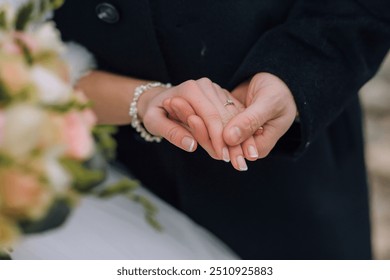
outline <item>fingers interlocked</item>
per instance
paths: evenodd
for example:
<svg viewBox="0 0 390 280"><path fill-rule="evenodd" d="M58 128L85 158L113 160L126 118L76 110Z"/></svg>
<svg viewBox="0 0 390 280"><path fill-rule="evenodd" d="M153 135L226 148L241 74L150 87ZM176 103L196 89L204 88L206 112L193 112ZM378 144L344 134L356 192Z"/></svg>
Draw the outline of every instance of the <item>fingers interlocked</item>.
<svg viewBox="0 0 390 280"><path fill-rule="evenodd" d="M163 103L163 107L168 113L170 118L186 126L197 141L209 154L212 158L222 159L227 162L231 161L232 165L238 170L242 171L247 170L247 165L244 159L252 160L256 160L258 156L255 142L252 136L241 145L227 146L223 139L223 131L226 124L235 116L244 109L243 105L232 97L230 93L208 79L204 78L196 81L196 84L191 84L192 90L191 95L177 96L165 99Z"/></svg>

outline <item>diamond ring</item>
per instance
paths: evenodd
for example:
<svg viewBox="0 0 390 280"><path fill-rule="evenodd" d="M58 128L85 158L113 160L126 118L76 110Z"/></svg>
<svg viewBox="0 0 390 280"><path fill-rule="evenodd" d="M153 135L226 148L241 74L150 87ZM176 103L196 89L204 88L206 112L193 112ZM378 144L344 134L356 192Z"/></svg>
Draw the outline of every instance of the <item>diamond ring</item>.
<svg viewBox="0 0 390 280"><path fill-rule="evenodd" d="M232 100L228 98L228 100L227 98L224 104L224 106L233 105L234 105L234 104L233 100Z"/></svg>

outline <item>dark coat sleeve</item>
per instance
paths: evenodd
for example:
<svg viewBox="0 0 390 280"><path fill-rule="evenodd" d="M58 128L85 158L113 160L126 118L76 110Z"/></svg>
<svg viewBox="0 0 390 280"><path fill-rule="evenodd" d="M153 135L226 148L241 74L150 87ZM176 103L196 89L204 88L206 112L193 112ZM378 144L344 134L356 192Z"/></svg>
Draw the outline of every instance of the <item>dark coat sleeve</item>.
<svg viewBox="0 0 390 280"><path fill-rule="evenodd" d="M279 77L288 85L294 96L300 116L300 125L295 123L288 133L281 140L290 146L289 155L299 156L325 127L335 120L347 105L350 99L354 97L363 84L367 82L377 71L390 46L390 0L361 0L357 1L347 0L307 0L296 2L286 22L268 31L258 40L235 74L232 81L231 88L259 72L269 72Z"/></svg>

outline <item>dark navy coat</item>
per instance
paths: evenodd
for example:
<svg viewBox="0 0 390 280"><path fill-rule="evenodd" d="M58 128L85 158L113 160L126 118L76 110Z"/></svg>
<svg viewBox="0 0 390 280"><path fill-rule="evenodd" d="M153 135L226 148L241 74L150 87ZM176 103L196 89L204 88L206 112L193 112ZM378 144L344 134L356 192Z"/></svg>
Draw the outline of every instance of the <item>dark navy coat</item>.
<svg viewBox="0 0 390 280"><path fill-rule="evenodd" d="M300 123L295 123L278 144L268 158L249 163L248 172L237 172L226 162L213 160L201 149L193 153L186 153L168 143L144 143L129 126L122 127L117 137L119 143L118 160L123 164L147 186L225 242L244 259L371 259L370 232L367 181L364 161L361 113L357 93L360 87L375 74L390 45L390 9L388 0L306 0L223 0L210 1L168 0L68 0L56 14L56 20L64 38L84 45L96 56L100 69L132 77L178 84L189 79L209 78L229 90L259 72L270 72L281 78L292 90L300 115Z"/></svg>

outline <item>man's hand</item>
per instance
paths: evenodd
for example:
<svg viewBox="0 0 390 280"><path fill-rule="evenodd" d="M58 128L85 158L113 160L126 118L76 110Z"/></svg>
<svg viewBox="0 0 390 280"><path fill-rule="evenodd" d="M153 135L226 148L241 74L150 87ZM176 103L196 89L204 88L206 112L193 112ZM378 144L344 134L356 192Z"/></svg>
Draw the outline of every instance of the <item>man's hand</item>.
<svg viewBox="0 0 390 280"><path fill-rule="evenodd" d="M246 106L246 109L231 119L224 128L223 134L223 138L226 144L233 146L240 144L253 135L255 139L257 149L259 153L259 158L263 158L267 156L280 138L285 134L292 124L297 114L297 108L292 93L284 82L276 76L269 73L258 73L249 82L242 84L231 93Z"/></svg>

